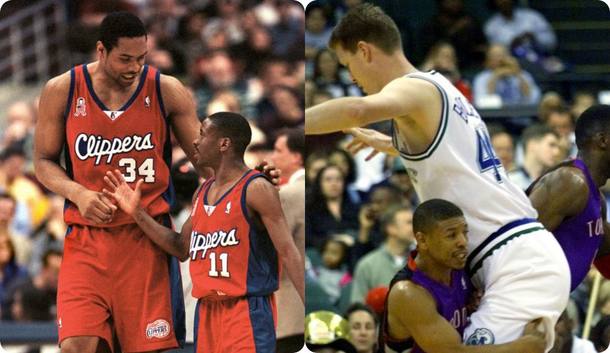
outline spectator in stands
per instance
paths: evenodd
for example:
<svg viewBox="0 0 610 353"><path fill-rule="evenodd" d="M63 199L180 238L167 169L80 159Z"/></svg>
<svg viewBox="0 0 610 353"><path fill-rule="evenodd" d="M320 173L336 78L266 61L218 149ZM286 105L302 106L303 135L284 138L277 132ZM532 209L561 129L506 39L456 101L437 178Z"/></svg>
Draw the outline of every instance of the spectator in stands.
<svg viewBox="0 0 610 353"><path fill-rule="evenodd" d="M194 92L197 103L197 113L199 117L206 116L206 109L208 104L213 96L218 93L225 90L230 90L239 97L240 104L246 117L251 118L254 116L252 103L248 101L251 88L247 79L241 75L233 60L226 51L218 50L209 53L199 59L196 68L195 87Z"/></svg>
<svg viewBox="0 0 610 353"><path fill-rule="evenodd" d="M538 108L538 116L542 122L546 121L548 115L550 111L561 108L565 106L565 102L562 96L558 93L554 91L546 91L542 96Z"/></svg>
<svg viewBox="0 0 610 353"><path fill-rule="evenodd" d="M526 8L516 8L513 0L490 0L492 9L498 11L484 24L484 31L489 42L495 44L500 44L506 47L516 47L527 43L532 45L536 50L550 52L556 47L556 37L552 28L546 19L538 12L532 9Z"/></svg>
<svg viewBox="0 0 610 353"><path fill-rule="evenodd" d="M17 263L15 253L15 249L11 238L6 234L0 232L0 301L4 301L6 297L8 288L14 283L22 280L28 276L28 274L25 268ZM3 309L2 312L3 314L7 311Z"/></svg>
<svg viewBox="0 0 610 353"><path fill-rule="evenodd" d="M348 194L351 200L356 203L361 203L361 198L356 188L355 187L355 183L357 179L357 171L355 162L353 157L347 151L342 148L334 148L328 152L328 159L329 163L338 166L342 171L345 176L346 188Z"/></svg>
<svg viewBox="0 0 610 353"><path fill-rule="evenodd" d="M452 84L472 103L472 94L469 83L462 79L460 74L455 50L452 44L442 41L431 47L422 66L422 71L434 70L439 72L453 83Z"/></svg>
<svg viewBox="0 0 610 353"><path fill-rule="evenodd" d="M340 168L334 165L328 165L320 170L315 181L311 187L312 189L306 201L306 242L307 246L321 246L330 234L339 233L350 233L355 234L359 226L357 217L359 210L359 205L352 202L347 195L345 187L345 177Z"/></svg>
<svg viewBox="0 0 610 353"><path fill-rule="evenodd" d="M555 342L553 347L549 353L596 353L597 351L592 342L586 339L582 339L576 336L572 332L572 323L565 310L560 317L555 327Z"/></svg>
<svg viewBox="0 0 610 353"><path fill-rule="evenodd" d="M10 306L10 316L11 320L20 322L43 321L48 321L52 320L54 316L50 311L56 298L50 298L45 292L38 289L30 282L16 289L13 299Z"/></svg>
<svg viewBox="0 0 610 353"><path fill-rule="evenodd" d="M587 109L598 102L595 97L592 93L586 92L578 92L574 95L572 104L570 109L573 115L576 119Z"/></svg>
<svg viewBox="0 0 610 353"><path fill-rule="evenodd" d="M320 251L321 257L321 262L319 266L314 266L314 270L317 282L328 296L332 304L337 304L341 295L342 290L352 279L348 269L349 251L348 245L341 239L342 235L336 234L328 238L323 244Z"/></svg>
<svg viewBox="0 0 610 353"><path fill-rule="evenodd" d="M306 11L305 34L305 56L308 60L314 58L318 50L326 48L331 34L332 30L328 25L329 15L323 6L314 2L309 4Z"/></svg>
<svg viewBox="0 0 610 353"><path fill-rule="evenodd" d="M522 141L524 148L524 157L523 164L511 172L508 173L508 177L518 186L524 190L535 180L539 177L549 168L556 164L560 159L559 136L556 132L549 127L541 124L536 124L525 129L522 135Z"/></svg>
<svg viewBox="0 0 610 353"><path fill-rule="evenodd" d="M533 78L527 71L522 70L516 59L510 55L506 47L502 45L494 44L489 47L486 56L486 69L475 76L474 83L474 92L475 105L480 107L489 105L489 100L495 97L499 98L502 105L514 105L519 104L523 105L532 104L537 104L540 98L540 90Z"/></svg>
<svg viewBox="0 0 610 353"><path fill-rule="evenodd" d="M0 191L0 237L5 237L11 240L11 245L10 259L14 259L20 266L26 266L29 260L31 251L31 245L28 238L28 234L19 234L12 231L11 225L14 219L17 203L13 196L3 191Z"/></svg>
<svg viewBox="0 0 610 353"><path fill-rule="evenodd" d="M48 215L45 220L31 238L32 249L30 261L28 267L30 273L38 273L41 269L43 265L42 261L44 253L50 248L63 249L64 238L67 230L67 226L64 221L64 213L65 199L59 195L54 194L50 196L50 209ZM190 193L189 203L191 203L192 193ZM177 181L173 179L176 183Z"/></svg>
<svg viewBox="0 0 610 353"><path fill-rule="evenodd" d="M257 106L258 112L257 125L264 131L272 131L284 128L292 128L302 126L304 122L304 112L299 92L291 87L279 85L271 89L267 96L263 98Z"/></svg>
<svg viewBox="0 0 610 353"><path fill-rule="evenodd" d="M482 63L487 42L480 23L472 16L464 11L464 0L438 0L438 13L424 25L420 33L420 39L424 46L423 52L428 52L432 46L441 41L446 41L452 44L456 51L462 68L470 68L478 66Z"/></svg>
<svg viewBox="0 0 610 353"><path fill-rule="evenodd" d="M27 292L34 292L37 297L41 298L47 308L46 316L49 318L53 317L56 311L55 306L57 291L58 278L63 252L58 249L50 248L44 254L42 258L43 265L41 270L32 276L25 277L20 280L15 282L7 288L7 294L2 303L3 310L3 316L6 311L5 308L13 307L18 299L19 293L23 294ZM11 319L17 320L20 318L12 316ZM25 299L22 295L21 299Z"/></svg>
<svg viewBox="0 0 610 353"><path fill-rule="evenodd" d="M577 150L575 142L575 121L570 111L562 106L557 108L549 110L547 113L546 118L543 122L557 133L559 137L559 145L561 149L561 155L572 157L576 156Z"/></svg>
<svg viewBox="0 0 610 353"><path fill-rule="evenodd" d="M275 25L271 26L272 44L272 54L277 57L283 57L292 61L298 61L303 60L303 54L306 49L304 42L305 20L301 5L292 1L280 1L275 3L277 7L277 12L279 16L279 20Z"/></svg>
<svg viewBox="0 0 610 353"><path fill-rule="evenodd" d="M310 153L306 161L306 179L309 186L313 185L319 172L323 168L328 165L327 155L320 151L315 151L317 152Z"/></svg>
<svg viewBox="0 0 610 353"><path fill-rule="evenodd" d="M318 89L327 91L335 98L346 96L358 96L362 95L360 89L354 84L346 80L335 54L330 50L325 48L319 50L314 59L313 78Z"/></svg>
<svg viewBox="0 0 610 353"><path fill-rule="evenodd" d="M274 150L271 159L276 168L280 169L282 173L280 182L280 186L304 177L305 173L304 167L305 139L304 133L302 129L286 129L278 132L274 145Z"/></svg>
<svg viewBox="0 0 610 353"><path fill-rule="evenodd" d="M400 197L400 202L410 206L415 207L419 204L419 201L408 173L400 158L393 158L389 163L390 165L389 170L390 172L388 176L378 183L372 185L369 190L369 195L379 187L384 186L394 188L397 193Z"/></svg>
<svg viewBox="0 0 610 353"><path fill-rule="evenodd" d="M414 249L415 243L412 227L412 221L413 213L411 208L402 206L394 206L384 212L381 218L381 229L385 236L384 242L376 249L372 251L358 261L355 268L351 297L351 302L363 302L367 293L373 288L383 285L388 285L395 274L406 264L406 260L410 250Z"/></svg>
<svg viewBox="0 0 610 353"><path fill-rule="evenodd" d="M46 216L49 207L48 200L38 185L31 180L26 174L25 167L27 161L24 149L20 143L16 145L11 145L0 154L0 189L5 190L19 202L26 204L28 208L31 222L30 228L19 229L19 232L25 235L29 235L31 231L39 226Z"/></svg>
<svg viewBox="0 0 610 353"><path fill-rule="evenodd" d="M392 186L386 185L377 187L370 191L369 202L362 206L359 213L359 228L357 240L353 253L354 256L353 261L354 265L363 255L376 248L383 242L384 238L382 233L381 222L383 213L393 206L402 204L406 201L401 198L401 192Z"/></svg>
<svg viewBox="0 0 610 353"><path fill-rule="evenodd" d="M500 125L496 125L488 124L488 130L493 148L497 156L500 160L506 172L510 172L515 168L514 161L514 144L513 137Z"/></svg>
<svg viewBox="0 0 610 353"><path fill-rule="evenodd" d="M377 340L377 334L379 325L379 321L376 315L370 307L361 303L354 303L348 308L343 316L348 321L350 332L350 341L354 346L358 353L372 353L376 352Z"/></svg>

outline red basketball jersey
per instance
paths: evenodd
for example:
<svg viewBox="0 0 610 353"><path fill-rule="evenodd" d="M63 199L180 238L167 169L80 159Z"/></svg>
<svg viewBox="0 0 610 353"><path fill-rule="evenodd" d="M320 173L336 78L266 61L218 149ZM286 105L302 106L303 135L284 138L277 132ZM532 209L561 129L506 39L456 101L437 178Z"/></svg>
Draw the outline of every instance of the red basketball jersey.
<svg viewBox="0 0 610 353"><path fill-rule="evenodd" d="M248 212L246 204L246 194L248 185L254 179L265 175L251 170L243 175L239 181L212 205L207 202L208 191L215 179L210 179L203 184L197 195L192 213L192 229L190 247L190 271L193 284L193 297L200 298L218 296L238 297L247 295L256 296L269 295L278 289L279 264L276 251L267 231L257 231Z"/></svg>
<svg viewBox="0 0 610 353"><path fill-rule="evenodd" d="M144 65L137 88L129 100L118 111L110 111L97 96L93 88L91 77L85 64L71 69L71 83L69 97L65 113L66 133L66 167L68 175L75 181L91 190L100 191L107 186L103 179L106 172L116 169L121 170L127 182L132 185L139 179L143 179L142 192L142 203L148 212L153 216L168 212L173 198L169 169L171 162L171 148L169 138L169 126L164 109L160 91L160 72L154 68ZM82 217L75 204L68 201L64 213L66 224L92 224ZM106 227L130 223L134 222L132 218L119 209L111 223L102 225Z"/></svg>

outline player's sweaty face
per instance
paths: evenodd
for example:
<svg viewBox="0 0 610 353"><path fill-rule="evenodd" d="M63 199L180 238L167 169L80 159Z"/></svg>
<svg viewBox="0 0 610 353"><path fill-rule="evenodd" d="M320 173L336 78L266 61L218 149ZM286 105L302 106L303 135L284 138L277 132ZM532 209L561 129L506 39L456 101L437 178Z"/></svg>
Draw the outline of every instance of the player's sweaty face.
<svg viewBox="0 0 610 353"><path fill-rule="evenodd" d="M145 57L147 53L146 36L132 38L124 37L118 39L117 44L107 55L106 68L107 72L111 75L113 79L123 86L129 86L137 80L145 62Z"/></svg>
<svg viewBox="0 0 610 353"><path fill-rule="evenodd" d="M364 73L361 67L361 59L358 52L354 53L350 53L349 51L344 49L339 45L337 47L335 52L340 64L347 68L351 76L354 83L363 91L368 94L373 92L369 92L365 86L366 84Z"/></svg>
<svg viewBox="0 0 610 353"><path fill-rule="evenodd" d="M196 151L195 158L198 164L203 165L207 165L207 161L206 158L213 154L212 148L215 140L213 132L214 127L213 126L209 119L206 119L201 122L198 138L193 142Z"/></svg>
<svg viewBox="0 0 610 353"><path fill-rule="evenodd" d="M465 265L467 256L467 235L468 231L466 222L464 217L455 217L438 222L436 229L429 235L431 243L430 250L431 255L444 265L453 269L463 269Z"/></svg>

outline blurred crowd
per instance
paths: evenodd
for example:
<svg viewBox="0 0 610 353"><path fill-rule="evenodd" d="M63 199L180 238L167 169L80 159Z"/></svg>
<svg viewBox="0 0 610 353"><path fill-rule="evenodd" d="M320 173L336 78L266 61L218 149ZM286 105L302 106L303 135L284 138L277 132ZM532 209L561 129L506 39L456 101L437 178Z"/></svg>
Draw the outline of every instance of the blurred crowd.
<svg viewBox="0 0 610 353"><path fill-rule="evenodd" d="M246 162L252 168L264 159L279 165L304 151L302 125L304 121L304 11L300 4L291 0L115 0L93 1L75 0L66 2L68 17L67 45L71 62L66 63L66 72L72 66L97 60L94 48L97 40L97 29L106 13L124 10L138 14L148 29L148 48L147 63L181 80L191 91L200 119L217 111L239 112L248 118L253 130L253 140L246 154ZM63 220L64 200L45 189L34 177L32 158L34 128L40 113L36 99L17 101L4 108L6 117L0 135L0 311L2 320L19 321L51 321L55 319L55 300L64 239L67 227ZM180 229L190 212L192 195L201 180L181 150L174 142L172 174L177 198L172 214L176 229ZM287 182L294 170L287 166L282 183ZM287 136L301 136L300 145L292 139L288 142ZM191 283L185 278L185 291ZM186 316L192 320L192 312Z"/></svg>
<svg viewBox="0 0 610 353"><path fill-rule="evenodd" d="M566 64L554 54L559 38L542 14L513 0L492 0L487 2L489 17L481 22L466 11L464 0L437 0L436 12L420 29L415 37L416 44L403 42L406 55L421 71L435 70L443 74L480 110L528 106L533 116L486 119L493 146L510 179L524 190L545 171L559 162L576 156L574 130L575 122L584 110L597 102L596 92L583 91L567 96L538 83L538 77L556 74L566 70ZM355 305L366 305L370 312L381 313L389 282L396 272L406 264L407 256L417 246L412 229L412 212L419 202L403 164L397 159L379 154L367 161L370 149L351 154L350 137L341 134L307 136L307 156L305 164L307 182L306 209L306 310L309 324L320 313L329 311L344 317L347 329L356 330L347 311ZM306 11L305 48L306 63L305 106L309 107L333 98L363 94L326 45L333 27L344 13L365 0L320 0L310 5ZM581 336L591 290L594 268L590 277L572 295L570 305L557 326L557 340L554 352L567 351L563 345L572 344L572 335ZM610 342L610 281L603 280L592 322L591 340L581 352L605 350ZM397 17L386 2L370 0L386 10L391 17ZM375 340L371 339L366 350L357 347L357 352L372 352L377 349ZM374 128L387 133L390 126L377 123ZM350 339L355 346L361 331L354 331ZM316 343L315 336L305 334L310 343ZM370 320L377 325L379 317Z"/></svg>

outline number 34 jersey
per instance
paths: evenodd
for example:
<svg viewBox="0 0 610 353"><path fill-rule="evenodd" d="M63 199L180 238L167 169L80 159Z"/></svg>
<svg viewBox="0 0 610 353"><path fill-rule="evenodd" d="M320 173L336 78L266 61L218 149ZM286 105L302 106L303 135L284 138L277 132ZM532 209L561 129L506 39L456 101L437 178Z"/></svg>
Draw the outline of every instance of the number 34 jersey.
<svg viewBox="0 0 610 353"><path fill-rule="evenodd" d="M271 294L278 288L279 264L275 248L266 230L255 226L253 215L249 214L246 202L247 186L255 179L264 175L250 169L223 195L213 204L208 203L208 192L215 179L210 179L203 184L195 199L192 212L192 230L190 244L190 272L193 284L193 296L197 298L218 299L246 296L263 296Z"/></svg>
<svg viewBox="0 0 610 353"><path fill-rule="evenodd" d="M454 203L463 210L469 229L468 249L470 253L501 227L514 221L526 218L537 218L537 212L531 205L524 192L509 180L503 167L492 147L486 126L478 113L462 94L445 78L440 73L432 71L427 73L419 72L407 75L408 79L424 80L434 85L440 93L442 104L440 124L435 137L426 150L417 154L408 153L407 140L393 123L393 144L398 151L420 200L424 201L435 198L445 199Z"/></svg>
<svg viewBox="0 0 610 353"><path fill-rule="evenodd" d="M171 147L169 139L169 127L161 97L159 71L147 65L143 67L136 90L120 109L112 112L95 93L91 77L85 64L72 69L70 91L65 113L66 135L65 153L67 174L75 181L88 189L101 192L107 186L103 178L107 171L118 169L122 172L127 182L133 186L137 180L143 179L142 192L142 202L149 213L153 216L168 212L173 198L173 190L171 186L169 168L171 156ZM80 214L75 204L68 202L63 215L67 224L92 224ZM133 223L133 219L118 209L112 222L104 225L95 225L106 227Z"/></svg>

